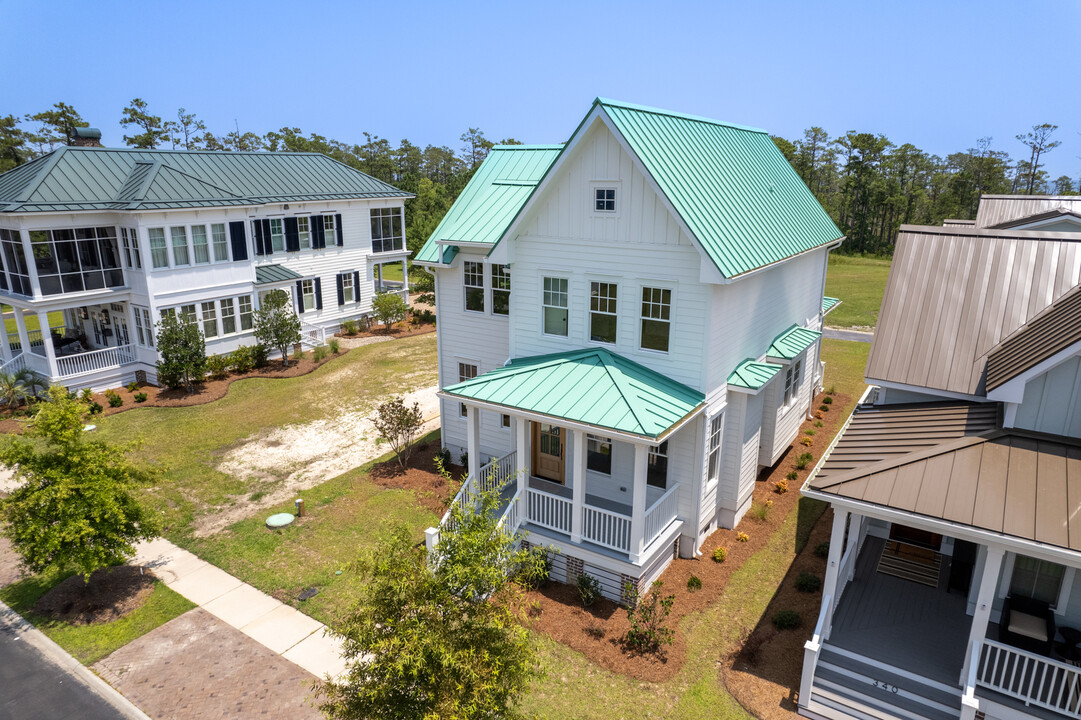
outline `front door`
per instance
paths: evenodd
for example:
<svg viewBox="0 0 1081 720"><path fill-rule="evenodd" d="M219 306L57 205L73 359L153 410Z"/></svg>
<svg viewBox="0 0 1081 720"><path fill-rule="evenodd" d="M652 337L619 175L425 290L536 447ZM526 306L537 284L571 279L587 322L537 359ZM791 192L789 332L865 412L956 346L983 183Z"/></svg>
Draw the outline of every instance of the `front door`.
<svg viewBox="0 0 1081 720"><path fill-rule="evenodd" d="M564 445L561 428L555 425L533 422L533 454L532 471L534 475L562 484L564 483Z"/></svg>

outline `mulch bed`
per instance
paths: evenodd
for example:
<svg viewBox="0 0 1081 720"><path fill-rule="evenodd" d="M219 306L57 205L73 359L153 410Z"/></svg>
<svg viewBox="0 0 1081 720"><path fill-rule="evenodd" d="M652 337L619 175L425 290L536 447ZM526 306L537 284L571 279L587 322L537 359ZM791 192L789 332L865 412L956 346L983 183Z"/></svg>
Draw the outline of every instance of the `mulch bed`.
<svg viewBox="0 0 1081 720"><path fill-rule="evenodd" d="M370 479L381 487L413 491L419 503L440 517L445 513L450 502L460 486L458 479L465 477L466 468L452 463L447 469L453 478L450 484L437 472L434 460L441 447L439 437L416 446L404 470L395 459L373 466L369 475Z"/></svg>
<svg viewBox="0 0 1081 720"><path fill-rule="evenodd" d="M144 574L139 567L124 565L96 570L90 577L89 584L85 583L81 575L75 575L64 580L39 598L33 609L34 614L49 619L77 625L87 625L115 621L143 605L154 589L154 577L148 573Z"/></svg>
<svg viewBox="0 0 1081 720"><path fill-rule="evenodd" d="M703 610L721 597L730 577L747 559L764 547L799 501L799 489L830 442L842 418L837 411L826 411L822 416L823 427L816 429L810 447L799 443L806 429L813 427L814 420L804 422L793 445L771 470L763 470L753 492L753 506L736 528L716 530L703 544L700 557L693 559L676 558L661 576L663 595L674 594L676 599L665 625L676 630L675 638L661 657L626 653L619 642L628 627L627 613L605 599L588 610L583 608L575 588L553 582L548 588L527 592L527 607L531 612L531 627L580 652L602 667L643 681L658 682L670 679L677 674L685 658L686 640L679 628L680 620L687 614ZM808 451L815 458L788 483L789 492L778 494L774 485L794 469L795 458ZM721 546L727 548L727 559L720 564L711 559L714 549ZM694 592L688 589L688 580L693 574L701 580L702 588ZM844 407L850 398L834 393L832 407ZM755 508L771 503L763 520L755 516ZM749 538L743 543L736 538L739 533L745 533ZM817 409L822 403L820 394L811 406Z"/></svg>
<svg viewBox="0 0 1081 720"><path fill-rule="evenodd" d="M396 323L389 331L380 324L373 322L371 330L360 330L352 335L340 332L335 334L336 338L355 339L373 337L387 337L402 338L431 333L436 331L435 323L425 323L413 324L408 320Z"/></svg>

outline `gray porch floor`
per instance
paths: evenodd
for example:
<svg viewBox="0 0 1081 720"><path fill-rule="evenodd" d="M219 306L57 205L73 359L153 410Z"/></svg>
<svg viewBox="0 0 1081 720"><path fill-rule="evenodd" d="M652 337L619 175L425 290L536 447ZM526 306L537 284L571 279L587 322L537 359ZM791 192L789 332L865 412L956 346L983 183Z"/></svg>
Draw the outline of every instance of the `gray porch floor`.
<svg viewBox="0 0 1081 720"><path fill-rule="evenodd" d="M885 540L868 536L857 560L854 578L848 585L835 612L829 644L869 658L876 659L917 675L951 686L958 686L972 619L966 614L967 599L963 594L947 592L948 563L943 563L938 587L934 588L876 572Z"/></svg>

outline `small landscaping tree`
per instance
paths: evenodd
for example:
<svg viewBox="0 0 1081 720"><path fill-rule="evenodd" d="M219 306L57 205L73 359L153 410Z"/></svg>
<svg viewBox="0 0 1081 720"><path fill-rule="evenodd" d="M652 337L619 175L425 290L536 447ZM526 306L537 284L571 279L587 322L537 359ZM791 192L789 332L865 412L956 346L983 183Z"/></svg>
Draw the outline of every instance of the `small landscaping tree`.
<svg viewBox="0 0 1081 720"><path fill-rule="evenodd" d="M0 502L0 524L27 568L35 573L52 569L76 571L87 580L95 570L127 561L134 553L134 543L155 537L160 532L156 515L142 507L135 496L135 488L153 481L152 474L128 461L124 449L86 438L83 429L84 406L69 396L64 388L55 386L49 390L49 401L42 405L27 435L32 439L12 438L0 446L0 462L14 470L19 486Z"/></svg>
<svg viewBox="0 0 1081 720"><path fill-rule="evenodd" d="M374 316L384 325L386 331L389 332L394 324L404 319L408 310L407 304L399 295L392 293L381 293L374 298L372 304Z"/></svg>
<svg viewBox="0 0 1081 720"><path fill-rule="evenodd" d="M404 469L412 452L413 443L423 423L423 418L418 403L414 402L411 408L406 405L403 398L396 398L378 406L372 418L373 425L381 438L390 444L396 455L400 466Z"/></svg>
<svg viewBox="0 0 1081 720"><path fill-rule="evenodd" d="M301 341L301 322L293 309L289 295L283 290L272 290L262 301L260 308L254 312L254 335L260 343L278 350L281 355L283 368L288 366L289 350L293 345Z"/></svg>
<svg viewBox="0 0 1081 720"><path fill-rule="evenodd" d="M435 288L434 275L424 267L416 266L418 270L413 277L413 292L418 293L415 297L415 302L435 306Z"/></svg>
<svg viewBox="0 0 1081 720"><path fill-rule="evenodd" d="M194 382L203 380L206 370L205 339L197 323L189 316L174 312L165 314L157 325L157 338L158 348L161 358L157 364L159 379L168 387L174 389L184 388L190 394L194 389Z"/></svg>
<svg viewBox="0 0 1081 720"><path fill-rule="evenodd" d="M523 606L519 586L508 577L537 579L544 570L540 554L518 549L516 537L498 524L499 490L479 493L471 511L456 504L451 511L452 519L441 530L435 562L406 526L394 526L388 537L355 564L365 580L359 588L359 601L338 631L349 664L344 677L319 685L320 709L327 717L341 720L447 718L487 720L522 717L516 702L539 671L533 644L515 609Z"/></svg>

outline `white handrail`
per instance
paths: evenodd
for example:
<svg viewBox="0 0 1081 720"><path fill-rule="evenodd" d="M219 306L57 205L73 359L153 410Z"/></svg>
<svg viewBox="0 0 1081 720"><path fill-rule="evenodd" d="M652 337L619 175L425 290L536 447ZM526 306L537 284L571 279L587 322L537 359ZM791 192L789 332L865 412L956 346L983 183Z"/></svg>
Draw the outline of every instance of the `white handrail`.
<svg viewBox="0 0 1081 720"><path fill-rule="evenodd" d="M1032 705L1074 718L1081 718L1081 669L1071 664L1055 660L991 640L982 640L974 650L979 651L974 661L975 673L974 684L1003 694L1021 701L1027 706Z"/></svg>
<svg viewBox="0 0 1081 720"><path fill-rule="evenodd" d="M630 552L631 518L624 515L585 504L583 508L582 528L583 538L601 546L623 552Z"/></svg>
<svg viewBox="0 0 1081 720"><path fill-rule="evenodd" d="M678 492L679 484L677 483L670 488L652 505L646 510L645 517L644 541L646 547L662 533L677 516L678 512Z"/></svg>
<svg viewBox="0 0 1081 720"><path fill-rule="evenodd" d="M831 595L823 595L820 612L812 639L805 643L805 653L802 671L798 703L800 707L807 708L809 704L812 691L813 680L822 645L822 637L827 620L827 616L831 601Z"/></svg>
<svg viewBox="0 0 1081 720"><path fill-rule="evenodd" d="M532 488L528 488L526 495L527 505L527 511L526 515L531 523L570 535L573 505L571 501L550 493Z"/></svg>
<svg viewBox="0 0 1081 720"><path fill-rule="evenodd" d="M975 695L981 646L980 641L972 642L969 654L969 664L962 701L962 707L961 716L962 720L974 720L976 713L979 709L979 703Z"/></svg>
<svg viewBox="0 0 1081 720"><path fill-rule="evenodd" d="M117 346L66 356L56 357L56 374L58 378L62 378L119 366L135 361L132 344Z"/></svg>
<svg viewBox="0 0 1081 720"><path fill-rule="evenodd" d="M13 373L27 366L26 363L25 353L21 352L0 366L0 372Z"/></svg>

